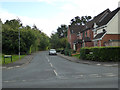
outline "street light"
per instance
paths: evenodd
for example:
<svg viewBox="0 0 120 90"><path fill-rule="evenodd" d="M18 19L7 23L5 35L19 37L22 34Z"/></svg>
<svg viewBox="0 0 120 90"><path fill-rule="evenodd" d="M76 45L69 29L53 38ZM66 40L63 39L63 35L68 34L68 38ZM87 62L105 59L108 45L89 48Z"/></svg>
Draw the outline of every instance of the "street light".
<svg viewBox="0 0 120 90"><path fill-rule="evenodd" d="M20 59L20 29L23 27L19 27L19 33L18 31L19 35L18 37L19 39L19 61Z"/></svg>

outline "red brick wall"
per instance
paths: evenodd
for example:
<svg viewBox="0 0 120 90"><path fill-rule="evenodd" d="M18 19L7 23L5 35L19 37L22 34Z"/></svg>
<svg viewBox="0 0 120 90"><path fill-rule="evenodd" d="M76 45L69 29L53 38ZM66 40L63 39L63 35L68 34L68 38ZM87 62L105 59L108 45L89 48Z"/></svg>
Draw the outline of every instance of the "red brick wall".
<svg viewBox="0 0 120 90"><path fill-rule="evenodd" d="M77 41L77 36L74 32L72 35L69 28L68 29L68 42L69 42L72 49L73 49L73 43L76 39ZM71 34L71 38L70 37Z"/></svg>
<svg viewBox="0 0 120 90"><path fill-rule="evenodd" d="M101 46L104 46L104 42L106 42L111 39L112 40L120 40L120 34L106 34L103 38L101 42Z"/></svg>
<svg viewBox="0 0 120 90"><path fill-rule="evenodd" d="M77 44L77 51L80 52L81 44Z"/></svg>
<svg viewBox="0 0 120 90"><path fill-rule="evenodd" d="M93 42L85 42L85 47L93 47L94 46Z"/></svg>
<svg viewBox="0 0 120 90"><path fill-rule="evenodd" d="M67 36L69 44L71 42L70 37L71 33L70 35L70 29L68 28Z"/></svg>
<svg viewBox="0 0 120 90"><path fill-rule="evenodd" d="M77 41L77 36L74 32L72 35L71 33L71 47L73 50L73 44L76 39Z"/></svg>
<svg viewBox="0 0 120 90"><path fill-rule="evenodd" d="M91 40L93 40L93 31L91 30L87 30L87 37L90 37Z"/></svg>

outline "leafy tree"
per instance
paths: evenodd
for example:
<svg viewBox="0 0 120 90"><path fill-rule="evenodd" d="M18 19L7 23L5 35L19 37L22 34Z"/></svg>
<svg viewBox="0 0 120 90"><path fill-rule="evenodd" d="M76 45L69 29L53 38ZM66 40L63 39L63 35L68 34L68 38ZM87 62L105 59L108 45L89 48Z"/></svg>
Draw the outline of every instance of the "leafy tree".
<svg viewBox="0 0 120 90"><path fill-rule="evenodd" d="M3 25L2 30L2 47L3 45L2 49L4 54L18 54L19 50L19 43L18 45L19 38L18 40L19 32L20 29L20 48L21 54L31 54L29 53L34 52L38 50L46 50L48 48L49 44L49 37L45 34L42 32L35 26L32 28L31 27L27 25L28 26L22 26L21 22L18 18L17 20L15 19L11 20L7 20ZM22 28L19 28L20 27Z"/></svg>
<svg viewBox="0 0 120 90"><path fill-rule="evenodd" d="M59 38L67 37L67 29L68 29L67 25L61 25L61 26L57 28L57 33Z"/></svg>
<svg viewBox="0 0 120 90"><path fill-rule="evenodd" d="M71 19L71 25L83 25L87 23L85 22L89 22L87 21L91 20L92 17L90 16L82 16L81 18L78 16L74 17L76 18Z"/></svg>
<svg viewBox="0 0 120 90"><path fill-rule="evenodd" d="M57 33L52 33L50 40L51 46L51 48L58 49L56 48L60 48L60 40Z"/></svg>

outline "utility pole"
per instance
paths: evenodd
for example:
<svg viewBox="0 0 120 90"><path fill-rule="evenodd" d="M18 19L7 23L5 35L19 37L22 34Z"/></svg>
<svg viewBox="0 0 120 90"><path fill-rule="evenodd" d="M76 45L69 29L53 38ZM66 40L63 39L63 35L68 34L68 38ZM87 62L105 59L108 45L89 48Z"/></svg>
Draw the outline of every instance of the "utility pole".
<svg viewBox="0 0 120 90"><path fill-rule="evenodd" d="M18 37L19 39L19 61L20 59L20 29L23 27L19 27L19 33L18 31L19 35Z"/></svg>

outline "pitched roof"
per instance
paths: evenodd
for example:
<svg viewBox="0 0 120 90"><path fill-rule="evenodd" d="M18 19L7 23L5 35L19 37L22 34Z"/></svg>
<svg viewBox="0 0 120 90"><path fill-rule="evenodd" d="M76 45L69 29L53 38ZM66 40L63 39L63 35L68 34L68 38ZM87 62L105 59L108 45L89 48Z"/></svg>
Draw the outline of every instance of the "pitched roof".
<svg viewBox="0 0 120 90"><path fill-rule="evenodd" d="M107 32L103 32L98 34L92 39L98 39L102 38L102 36Z"/></svg>
<svg viewBox="0 0 120 90"><path fill-rule="evenodd" d="M120 7L116 9L115 10L108 14L107 15L104 19L103 17L103 21L102 19L99 23L98 21L98 27L105 25L113 18L120 9Z"/></svg>
<svg viewBox="0 0 120 90"><path fill-rule="evenodd" d="M96 16L90 21L85 24L83 30L81 30L81 32L85 31L89 29L92 29L94 24L94 23L98 23L101 18L107 13L108 13L112 12L108 9L105 10Z"/></svg>
<svg viewBox="0 0 120 90"><path fill-rule="evenodd" d="M71 34L72 33L76 33L76 35L79 31L80 33L83 27L83 25L70 25L69 27L70 29ZM73 30L73 31L72 32L72 30Z"/></svg>

